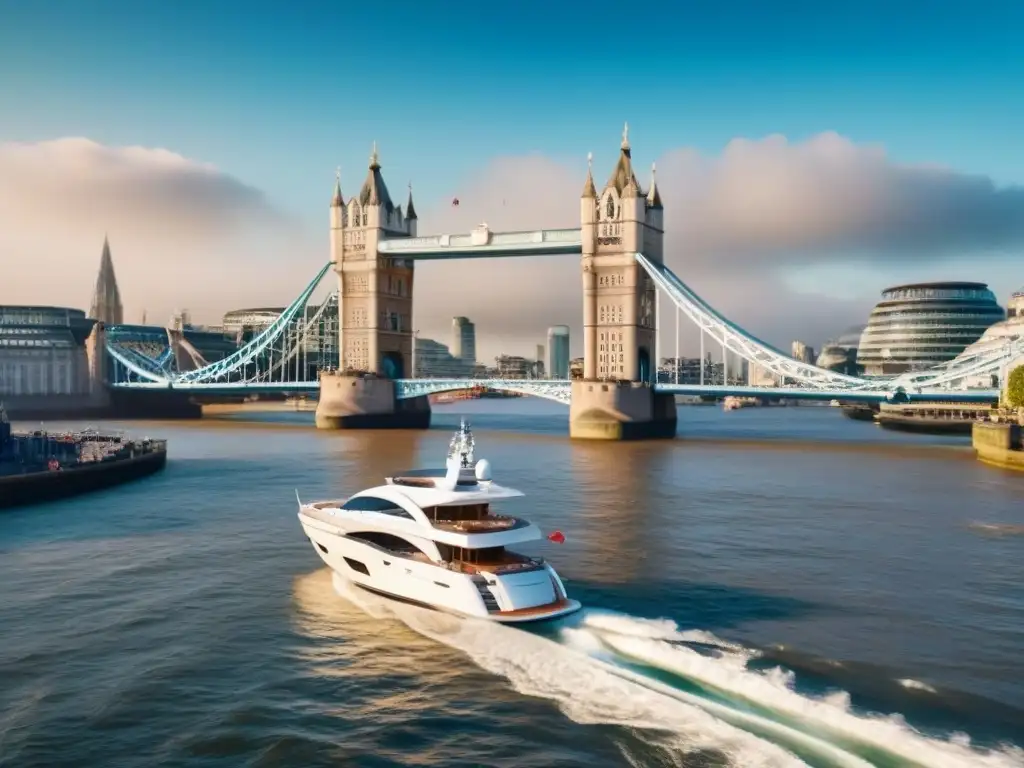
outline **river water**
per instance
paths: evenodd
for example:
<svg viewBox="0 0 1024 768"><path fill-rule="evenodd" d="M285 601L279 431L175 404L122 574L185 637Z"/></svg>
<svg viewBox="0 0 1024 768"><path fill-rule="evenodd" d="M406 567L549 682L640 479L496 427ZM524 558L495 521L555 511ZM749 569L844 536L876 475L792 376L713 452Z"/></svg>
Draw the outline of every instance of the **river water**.
<svg viewBox="0 0 1024 768"><path fill-rule="evenodd" d="M0 765L22 768L76 766L739 766L1021 766L1024 756L1024 537L987 532L971 524L1024 524L1024 478L975 463L966 440L890 434L826 408L751 409L725 414L715 408L680 408L680 439L672 443L592 444L568 440L565 410L551 403L510 399L435 407L435 427L422 433L317 433L310 414L285 413L182 424L125 424L129 432L170 438L171 460L160 475L96 495L5 513L0 519ZM504 508L566 534L565 544L541 543L533 550L551 559L585 610L565 622L527 631L454 618L358 593L321 566L296 522L295 489L305 498L334 496L373 485L391 470L438 463L461 414L472 418L479 456L491 460L497 479L529 494Z"/></svg>

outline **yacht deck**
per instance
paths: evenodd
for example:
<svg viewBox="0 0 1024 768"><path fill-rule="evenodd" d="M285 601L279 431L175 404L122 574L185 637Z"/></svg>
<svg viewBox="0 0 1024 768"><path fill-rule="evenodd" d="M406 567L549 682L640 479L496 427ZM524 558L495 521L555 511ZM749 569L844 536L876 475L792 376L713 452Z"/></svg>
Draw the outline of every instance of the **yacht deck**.
<svg viewBox="0 0 1024 768"><path fill-rule="evenodd" d="M403 553L387 551L391 554L404 557L452 571L471 575L487 573L497 575L534 570L540 570L545 566L542 558L533 558L509 552L503 552L500 558L484 562L472 563L460 560L436 562L421 552Z"/></svg>
<svg viewBox="0 0 1024 768"><path fill-rule="evenodd" d="M444 507L432 507L424 511L433 529L460 534L475 534L508 531L528 527L531 523L523 519L504 515L488 514L481 518L460 520L433 519L438 510L444 510ZM308 504L305 509L306 513L325 522L332 523L332 511L341 509L348 499L339 499Z"/></svg>
<svg viewBox="0 0 1024 768"><path fill-rule="evenodd" d="M489 515L480 519L462 520L431 520L432 526L437 529L450 531L458 533L485 533L511 530L529 525L527 521L518 518L498 515Z"/></svg>

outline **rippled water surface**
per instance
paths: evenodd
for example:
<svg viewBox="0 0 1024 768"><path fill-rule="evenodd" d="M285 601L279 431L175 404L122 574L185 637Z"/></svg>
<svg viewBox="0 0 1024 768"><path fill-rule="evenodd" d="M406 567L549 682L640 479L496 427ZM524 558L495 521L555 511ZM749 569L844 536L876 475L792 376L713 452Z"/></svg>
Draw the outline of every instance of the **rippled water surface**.
<svg viewBox="0 0 1024 768"><path fill-rule="evenodd" d="M0 766L674 766L1024 766L1024 618L1024 537L986 534L971 523L1024 524L1024 478L976 464L964 440L897 435L841 418L835 409L681 409L680 439L672 443L594 444L569 442L563 408L530 401L479 401L435 408L435 428L423 433L323 433L311 429L311 414L262 414L255 423L231 420L123 426L170 439L171 461L161 475L107 492L0 515ZM489 458L500 481L528 492L506 508L566 534L566 543L538 545L587 608L566 622L528 631L465 621L358 593L321 566L296 522L295 490L305 498L336 495L376 484L391 470L438 463L461 413L473 418L479 457Z"/></svg>

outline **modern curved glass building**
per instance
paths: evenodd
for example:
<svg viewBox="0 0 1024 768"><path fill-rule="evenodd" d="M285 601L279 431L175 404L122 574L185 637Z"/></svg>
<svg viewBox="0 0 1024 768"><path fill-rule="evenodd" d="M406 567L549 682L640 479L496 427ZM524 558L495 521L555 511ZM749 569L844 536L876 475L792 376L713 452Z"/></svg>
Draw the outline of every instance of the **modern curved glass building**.
<svg viewBox="0 0 1024 768"><path fill-rule="evenodd" d="M875 306L861 335L856 361L866 375L888 375L929 368L957 357L968 346L978 340L990 326L1004 319L1004 312L985 283L970 282L939 282L896 286L883 291L882 300Z"/></svg>

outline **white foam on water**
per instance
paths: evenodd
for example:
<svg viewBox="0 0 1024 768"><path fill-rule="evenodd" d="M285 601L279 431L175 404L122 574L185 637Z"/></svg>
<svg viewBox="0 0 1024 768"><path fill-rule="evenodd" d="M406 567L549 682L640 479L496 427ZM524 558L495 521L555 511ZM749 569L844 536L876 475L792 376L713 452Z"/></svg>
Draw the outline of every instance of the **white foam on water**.
<svg viewBox="0 0 1024 768"><path fill-rule="evenodd" d="M898 679L898 683L906 689L920 690L932 693L937 693L936 689L923 682L909 678Z"/></svg>
<svg viewBox="0 0 1024 768"><path fill-rule="evenodd" d="M880 749L913 765L948 768L1022 768L1024 751L1013 746L1002 751L974 751L966 734L956 734L947 742L926 737L909 727L900 715L864 716L851 712L849 694L840 691L818 699L793 691L794 673L777 667L759 673L746 668L746 662L756 653L700 630L681 630L673 621L638 618L612 612L584 612L578 627L561 629L562 643L493 622L465 619L392 601L361 590L335 576L335 591L374 617L397 619L418 633L463 652L484 670L506 678L517 692L553 700L570 719L583 724L604 724L671 733L680 756L696 749L716 750L726 754L733 765L748 768L807 765L778 743L797 745L837 766L864 768L871 763L826 739L832 738ZM813 727L811 733L683 691L615 664L624 656L708 686ZM714 648L719 654L712 658L677 643L694 642ZM665 740L651 738L651 745L664 750Z"/></svg>
<svg viewBox="0 0 1024 768"><path fill-rule="evenodd" d="M805 696L792 689L793 677L791 672L773 669L761 674L736 663L741 654L719 658L706 656L687 647L661 638L652 638L647 631L648 620L641 620L630 632L628 617L620 616L616 623L584 621L583 629L596 632L598 641L624 656L705 685L815 727L819 736L824 731L847 742L868 745L904 759L912 764L950 768L1020 768L1024 751L1014 748L984 752L972 749L960 739L945 741L929 738L909 727L900 715L882 716L858 715L850 711L848 695L818 699ZM627 626L627 631L620 632L610 629L614 626Z"/></svg>
<svg viewBox="0 0 1024 768"><path fill-rule="evenodd" d="M610 674L635 683L644 689L659 693L674 700L690 704L730 724L756 734L766 734L778 744L798 745L804 750L829 761L830 765L845 768L872 768L867 761L819 738L770 719L738 710L728 706L678 689L617 665L615 656L586 629L564 629L562 633L567 645L586 652L593 662L603 668Z"/></svg>
<svg viewBox="0 0 1024 768"><path fill-rule="evenodd" d="M583 619L583 625L598 630L610 631L617 634L648 639L696 643L739 654L748 657L757 656L756 652L737 644L726 641L709 632L697 629L681 630L676 622L669 619L645 619L610 611L587 609Z"/></svg>
<svg viewBox="0 0 1024 768"><path fill-rule="evenodd" d="M464 653L484 670L506 678L517 692L554 701L569 718L581 724L602 724L670 732L680 754L698 749L716 750L726 755L732 764L744 768L790 768L806 764L781 747L722 721L701 709L611 672L585 653L531 633L491 622L464 619L376 597L337 577L334 586L340 595L377 618L385 614L399 620L418 633ZM588 650L597 651L593 643ZM665 749L663 739L658 746Z"/></svg>

